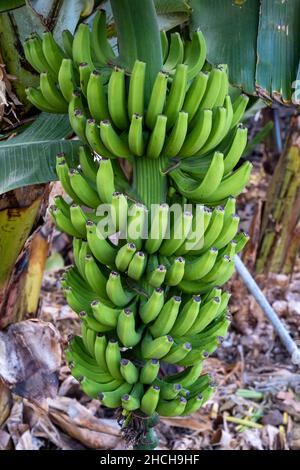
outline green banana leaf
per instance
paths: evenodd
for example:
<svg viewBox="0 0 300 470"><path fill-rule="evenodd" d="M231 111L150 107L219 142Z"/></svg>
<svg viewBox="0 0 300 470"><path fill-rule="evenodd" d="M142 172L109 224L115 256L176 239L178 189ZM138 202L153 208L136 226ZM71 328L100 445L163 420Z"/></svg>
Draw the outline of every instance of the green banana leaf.
<svg viewBox="0 0 300 470"><path fill-rule="evenodd" d="M300 2L296 0L283 1L279 0L236 0L232 1L216 0L209 2L205 0L190 0L190 5L193 9L189 26L192 30L200 28L206 37L208 49L208 59L212 64L227 63L229 67L230 80L233 85L241 87L245 92L288 104L292 104L293 83L296 79L300 56L299 32L300 28Z"/></svg>
<svg viewBox="0 0 300 470"><path fill-rule="evenodd" d="M156 10L158 17L158 22L160 30L169 30L186 22L189 20L189 17L192 12L191 6L190 6L188 1L184 0L154 0Z"/></svg>
<svg viewBox="0 0 300 470"><path fill-rule="evenodd" d="M0 195L10 190L29 185L49 182L57 179L55 168L55 157L58 152L65 152L70 158L71 166L76 160L77 150L80 144L79 140L65 140L66 137L72 133L67 115L61 115L41 113L39 117L25 130L13 138L6 140L0 142Z"/></svg>
<svg viewBox="0 0 300 470"><path fill-rule="evenodd" d="M18 8L24 5L25 5L25 0L0 0L0 13Z"/></svg>

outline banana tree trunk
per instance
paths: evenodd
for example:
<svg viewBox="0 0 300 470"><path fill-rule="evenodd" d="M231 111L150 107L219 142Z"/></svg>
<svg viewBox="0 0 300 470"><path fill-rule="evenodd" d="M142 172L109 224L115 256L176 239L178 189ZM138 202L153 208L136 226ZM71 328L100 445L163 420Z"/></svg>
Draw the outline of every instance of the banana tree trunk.
<svg viewBox="0 0 300 470"><path fill-rule="evenodd" d="M291 119L290 129L286 144L277 164L268 190L267 197L262 216L261 231L261 236L256 264L256 269L257 273L279 273L292 274L296 258L300 245L300 136L300 116L296 116Z"/></svg>
<svg viewBox="0 0 300 470"><path fill-rule="evenodd" d="M12 323L24 320L26 316L35 314L38 306L41 283L48 251L48 241L42 234L40 230L33 231L37 225L38 220L44 215L49 194L49 185L30 186L6 193L0 197L0 257L1 261L0 268L0 330ZM9 414L11 399L9 390L0 384L0 427Z"/></svg>

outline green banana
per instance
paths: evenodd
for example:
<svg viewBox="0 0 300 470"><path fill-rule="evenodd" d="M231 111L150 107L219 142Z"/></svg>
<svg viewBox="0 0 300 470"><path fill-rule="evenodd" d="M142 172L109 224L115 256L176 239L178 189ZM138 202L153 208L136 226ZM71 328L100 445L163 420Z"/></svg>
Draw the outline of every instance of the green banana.
<svg viewBox="0 0 300 470"><path fill-rule="evenodd" d="M194 126L192 130L188 133L179 153L180 158L186 158L195 155L205 144L210 134L212 127L213 119L212 121L213 114L210 109L200 109L197 113L194 119Z"/></svg>
<svg viewBox="0 0 300 470"><path fill-rule="evenodd" d="M29 48L29 54L27 59L36 70L40 73L47 72L52 74L55 79L55 75L53 72L44 55L42 45L42 41L39 35L36 32L35 35L29 39L26 43Z"/></svg>
<svg viewBox="0 0 300 470"><path fill-rule="evenodd" d="M81 235L76 229L73 225L70 219L71 218L66 217L62 211L57 207L53 205L49 208L50 213L54 220L58 228L62 231L74 237L79 238L81 237Z"/></svg>
<svg viewBox="0 0 300 470"><path fill-rule="evenodd" d="M159 400L158 404L156 409L160 416L164 416L169 417L181 415L183 413L187 403L186 397L180 396L172 400Z"/></svg>
<svg viewBox="0 0 300 470"><path fill-rule="evenodd" d="M137 113L138 114L143 115L144 111L144 92L145 80L146 66L145 62L140 61L136 60L133 67L130 78L129 88L128 95L128 110L129 120L131 120L133 115Z"/></svg>
<svg viewBox="0 0 300 470"><path fill-rule="evenodd" d="M140 373L140 377L139 379L142 384L149 384L149 385L153 383L157 377L159 371L160 365L159 361L156 359L149 359L143 366L141 369Z"/></svg>
<svg viewBox="0 0 300 470"><path fill-rule="evenodd" d="M123 395L130 393L131 389L132 389L132 385L127 383L122 383L118 388L113 391L100 393L98 398L102 404L109 408L115 408L122 405L122 401L121 399Z"/></svg>
<svg viewBox="0 0 300 470"><path fill-rule="evenodd" d="M236 99L233 104L233 116L231 124L231 129L235 127L239 122L243 115L246 109L247 105L249 101L249 97L248 96L244 94L240 94Z"/></svg>
<svg viewBox="0 0 300 470"><path fill-rule="evenodd" d="M188 128L188 113L183 111L178 113L178 116L170 134L167 138L162 152L163 155L170 158L174 157L178 155L184 143L186 136Z"/></svg>
<svg viewBox="0 0 300 470"><path fill-rule="evenodd" d="M181 372L168 376L165 380L170 383L176 383L180 382L181 386L185 388L189 388L198 378L201 372L203 367L202 362L197 362L196 364L192 366L187 368L182 372Z"/></svg>
<svg viewBox="0 0 300 470"><path fill-rule="evenodd" d="M69 102L68 109L68 113L70 116L74 114L76 109L80 109L84 114L85 110L84 99L83 97L80 89L76 89L72 92L71 99Z"/></svg>
<svg viewBox="0 0 300 470"><path fill-rule="evenodd" d="M98 398L100 393L106 392L110 392L116 390L122 383L122 382L115 379L113 379L109 382L105 383L99 383L89 379L85 376L80 382L81 387L84 393L89 396L94 398Z"/></svg>
<svg viewBox="0 0 300 470"><path fill-rule="evenodd" d="M225 218L224 224L222 230L220 234L214 242L214 246L219 250L226 246L235 236L237 232L240 219L236 214L235 214L228 216L226 220Z"/></svg>
<svg viewBox="0 0 300 470"><path fill-rule="evenodd" d="M96 225L93 221L89 220L86 225L87 231L87 239L89 247L92 253L98 261L103 264L109 266L113 266L117 250L115 247L110 244L110 242L103 238Z"/></svg>
<svg viewBox="0 0 300 470"><path fill-rule="evenodd" d="M190 415L196 412L202 405L204 400L203 401L203 396L200 394L199 394L194 397L188 399L187 402L186 406L184 410L181 414L182 416L189 415Z"/></svg>
<svg viewBox="0 0 300 470"><path fill-rule="evenodd" d="M85 137L87 142L93 151L102 156L103 157L111 158L115 158L115 157L105 146L102 141L100 137L100 128L97 124L95 120L96 119L87 119L86 124L85 133Z"/></svg>
<svg viewBox="0 0 300 470"><path fill-rule="evenodd" d="M188 48L184 58L184 63L188 66L187 75L188 81L192 80L199 72L202 68L205 62L206 56L206 43L202 32L198 30L198 31L193 32L191 40L190 47Z"/></svg>
<svg viewBox="0 0 300 470"><path fill-rule="evenodd" d="M179 383L174 384L166 382L165 380L157 379L156 378L155 384L159 386L160 388L160 398L168 400L171 400L175 398L181 393L183 388L181 384Z"/></svg>
<svg viewBox="0 0 300 470"><path fill-rule="evenodd" d="M91 115L97 122L107 119L109 119L109 115L107 99L105 91L103 84L103 78L100 72L95 69L90 75L86 91L86 95L88 107Z"/></svg>
<svg viewBox="0 0 300 470"><path fill-rule="evenodd" d="M128 119L126 98L125 81L125 73L124 69L119 68L115 67L111 73L108 85L108 105L109 113L114 124L118 128L122 130L127 129L129 124Z"/></svg>
<svg viewBox="0 0 300 470"><path fill-rule="evenodd" d="M192 350L192 345L188 342L172 346L172 347L169 352L165 357L164 355L163 361L171 364L175 364L185 358L190 351Z"/></svg>
<svg viewBox="0 0 300 470"><path fill-rule="evenodd" d="M106 11L101 9L96 12L93 23L92 27L91 36L91 43L92 55L94 59L97 63L102 66L110 62L115 59L115 55L113 50L109 42L107 37L106 24Z"/></svg>
<svg viewBox="0 0 300 470"><path fill-rule="evenodd" d="M81 169L84 176L84 177L88 179L95 184L96 182L96 178L98 167L98 163L95 162L94 157L91 153L86 146L80 146L79 149L79 159L80 169Z"/></svg>
<svg viewBox="0 0 300 470"><path fill-rule="evenodd" d="M127 359L121 359L120 366L120 371L125 381L130 384L135 384L138 380L139 373L137 368L136 367L132 362Z"/></svg>
<svg viewBox="0 0 300 470"><path fill-rule="evenodd" d="M146 113L146 117L145 121L148 128L153 129L157 120L157 117L162 114L165 106L167 92L168 76L165 72L161 71L157 75L152 90L147 109Z"/></svg>
<svg viewBox="0 0 300 470"><path fill-rule="evenodd" d="M27 99L38 109L42 110L42 111L50 113L57 113L57 112L56 108L49 103L44 97L40 89L29 87L25 89Z"/></svg>
<svg viewBox="0 0 300 470"><path fill-rule="evenodd" d="M110 326L114 328L117 326L118 318L120 314L121 310L116 308L111 307L107 305L103 302L98 300L94 300L91 304L93 315L97 321L103 324L104 325Z"/></svg>
<svg viewBox="0 0 300 470"><path fill-rule="evenodd" d="M124 272L126 271L129 265L129 264L133 257L136 251L136 247L135 244L131 243L127 243L127 244L122 246L118 251L115 259L115 263L118 270Z"/></svg>
<svg viewBox="0 0 300 470"><path fill-rule="evenodd" d="M172 336L181 336L186 334L189 329L196 319L199 313L201 302L201 298L199 295L195 295L190 299L189 299L179 313L173 327L170 332Z"/></svg>
<svg viewBox="0 0 300 470"><path fill-rule="evenodd" d="M168 269L166 275L165 281L167 286L174 286L178 285L184 276L185 268L185 259L182 257L177 257Z"/></svg>
<svg viewBox="0 0 300 470"><path fill-rule="evenodd" d="M70 206L61 195L55 195L54 198L54 202L56 207L57 207L63 212L65 216L70 217Z"/></svg>
<svg viewBox="0 0 300 470"><path fill-rule="evenodd" d="M226 121L227 115L226 109L223 107L214 108L213 113L212 128L209 136L203 147L200 150L200 154L204 154L215 148L219 144L222 139L224 135L224 129L226 125Z"/></svg>
<svg viewBox="0 0 300 470"><path fill-rule="evenodd" d="M191 260L187 260L186 265L186 269L183 278L185 280L195 280L200 279L210 272L214 265L217 259L218 251L214 246L195 259Z"/></svg>
<svg viewBox="0 0 300 470"><path fill-rule="evenodd" d="M212 109L215 104L220 92L220 88L225 85L222 80L223 74L222 70L219 68L213 68L209 74L205 93L200 103L200 109Z"/></svg>
<svg viewBox="0 0 300 470"><path fill-rule="evenodd" d="M84 311L79 313L80 318L81 318L88 328L92 330L96 333L104 333L112 330L113 328L110 326L101 324L101 323L96 320L95 319L92 315Z"/></svg>
<svg viewBox="0 0 300 470"><path fill-rule="evenodd" d="M158 206L156 204L151 214L151 227L149 232L148 237L145 243L145 249L149 254L153 254L154 252L158 251L162 243L168 228L168 222L169 206L165 203L163 203Z"/></svg>
<svg viewBox="0 0 300 470"><path fill-rule="evenodd" d="M79 66L82 63L87 63L91 71L95 68L92 59L91 55L90 34L90 30L88 24L80 23L74 36L72 46L72 54L74 62Z"/></svg>
<svg viewBox="0 0 300 470"><path fill-rule="evenodd" d="M79 171L75 169L71 169L69 172L71 186L75 194L77 194L77 197L82 200L85 205L89 207L96 208L101 204L101 200L95 190L91 187L89 183Z"/></svg>
<svg viewBox="0 0 300 470"><path fill-rule="evenodd" d="M64 98L69 104L72 98L72 94L76 88L76 80L73 67L73 63L71 59L66 58L62 60L58 75L58 81L59 87Z"/></svg>
<svg viewBox="0 0 300 470"><path fill-rule="evenodd" d="M101 370L107 371L108 369L106 362L106 356L107 340L105 334L101 333L97 333L95 340L93 357L94 355L95 359Z"/></svg>
<svg viewBox="0 0 300 470"><path fill-rule="evenodd" d="M179 64L176 69L170 90L169 94L168 94L164 110L164 114L167 118L167 129L169 129L173 126L175 122L179 112L183 105L186 91L187 83L187 71L188 67L184 64Z"/></svg>
<svg viewBox="0 0 300 470"><path fill-rule="evenodd" d="M40 89L42 94L45 99L50 105L50 106L55 108L57 113L67 113L68 109L68 104L65 100L59 89L57 88L55 83L50 74L46 72L40 74Z"/></svg>
<svg viewBox="0 0 300 470"><path fill-rule="evenodd" d="M128 135L128 144L130 152L134 155L139 156L143 156L145 149L145 144L143 134L143 116L137 113L133 113L131 118L131 122Z"/></svg>
<svg viewBox="0 0 300 470"><path fill-rule="evenodd" d="M125 307L131 301L135 294L131 291L126 290L122 285L120 274L112 270L107 281L106 288L107 295L112 302L119 307Z"/></svg>
<svg viewBox="0 0 300 470"><path fill-rule="evenodd" d="M51 69L57 78L62 60L66 57L64 52L54 39L52 33L46 30L43 34L42 44L42 48L44 56Z"/></svg>
<svg viewBox="0 0 300 470"><path fill-rule="evenodd" d="M121 357L120 350L118 342L114 339L110 339L108 342L105 353L105 359L108 370L112 377L113 377L118 380L123 380L123 377L120 371L120 365Z"/></svg>
<svg viewBox="0 0 300 470"><path fill-rule="evenodd" d="M241 193L249 181L252 165L248 160L242 164L235 172L223 179L219 186L213 193L206 197L206 203L216 203L225 199L230 196L236 196Z"/></svg>
<svg viewBox="0 0 300 470"><path fill-rule="evenodd" d="M148 158L158 158L163 148L166 134L167 118L164 114L158 115L147 145L146 154Z"/></svg>
<svg viewBox="0 0 300 470"><path fill-rule="evenodd" d="M127 226L128 204L127 197L123 194L119 192L114 192L112 196L111 207L112 215L115 221L116 231L120 231L120 239L124 238L126 232Z"/></svg>
<svg viewBox="0 0 300 470"><path fill-rule="evenodd" d="M242 232L238 234L237 235L235 238L237 244L236 245L236 250L235 248L236 253L238 253L243 250L244 247L247 243L250 238L247 232Z"/></svg>
<svg viewBox="0 0 300 470"><path fill-rule="evenodd" d="M232 142L229 149L226 153L224 159L224 175L227 175L236 165L239 161L245 149L247 142L247 128L240 124L237 128Z"/></svg>
<svg viewBox="0 0 300 470"><path fill-rule="evenodd" d="M159 264L153 271L149 271L147 275L147 280L150 286L155 287L153 288L158 288L163 284L167 271L166 266Z"/></svg>
<svg viewBox="0 0 300 470"><path fill-rule="evenodd" d="M115 191L114 180L114 174L112 166L110 159L105 158L101 158L99 166L96 177L97 190L100 198L103 203L112 203L112 196Z"/></svg>
<svg viewBox="0 0 300 470"><path fill-rule="evenodd" d="M224 172L224 165L223 154L217 151L215 152L208 170L204 178L200 183L194 179L186 177L182 177L179 172L181 170L176 170L170 174L176 183L179 190L184 196L190 199L200 202L204 200L207 201L209 196L218 190L220 186Z"/></svg>
<svg viewBox="0 0 300 470"><path fill-rule="evenodd" d="M200 72L191 83L191 84L186 94L182 110L188 113L188 122L190 123L198 110L201 101L205 92L207 84L208 78L208 73Z"/></svg>
<svg viewBox="0 0 300 470"><path fill-rule="evenodd" d="M126 143L124 142L113 128L110 121L106 119L100 122L100 135L103 143L108 150L114 155L120 158L127 158L131 156L129 149Z"/></svg>
<svg viewBox="0 0 300 470"><path fill-rule="evenodd" d="M198 316L195 321L191 327L187 332L187 335L194 335L200 333L215 317L217 313L220 303L220 299L217 297L210 300L205 304L201 308L199 312Z"/></svg>
<svg viewBox="0 0 300 470"><path fill-rule="evenodd" d="M224 221L224 209L221 207L216 207L213 211L207 230L204 233L204 239L199 250L194 252L193 254L201 254L207 251L211 247L212 247L215 241L220 234L222 230Z"/></svg>
<svg viewBox="0 0 300 470"><path fill-rule="evenodd" d="M134 255L128 266L128 271L127 273L129 277L137 281L141 278L146 268L147 261L147 257L144 252L140 251L139 251L134 254Z"/></svg>
<svg viewBox="0 0 300 470"><path fill-rule="evenodd" d="M160 248L160 253L166 256L170 256L175 253L178 248L183 244L189 233L192 225L192 221L193 217L192 213L188 211L181 212L183 213L175 218L173 225L171 228L171 235L169 239L165 239L162 244Z"/></svg>
<svg viewBox="0 0 300 470"><path fill-rule="evenodd" d="M144 359L149 359L153 358L160 359L164 357L168 353L171 348L173 344L173 339L170 335L166 335L158 337L154 339L152 337L149 333L146 333L141 343L141 349L142 355Z"/></svg>
<svg viewBox="0 0 300 470"><path fill-rule="evenodd" d="M147 236L147 210L146 206L140 203L134 203L130 208L128 212L127 229L127 240L135 244L137 250L141 250L143 241Z"/></svg>
<svg viewBox="0 0 300 470"><path fill-rule="evenodd" d="M86 62L82 62L84 63L79 64L79 77L80 87L82 92L85 97L87 97L87 88L90 77L91 71L89 66Z"/></svg>
<svg viewBox="0 0 300 470"><path fill-rule="evenodd" d="M132 411L136 410L140 408L140 400L144 392L144 388L142 384L140 383L136 383L133 387L130 394L126 394L122 396L122 406L124 409L128 411Z"/></svg>
<svg viewBox="0 0 300 470"><path fill-rule="evenodd" d="M163 59L163 61L164 63L167 58L169 50L169 42L168 37L166 31L160 31L160 39L162 51Z"/></svg>
<svg viewBox="0 0 300 470"><path fill-rule="evenodd" d="M167 56L165 61L163 67L165 71L170 72L174 70L172 69L175 69L177 65L182 63L183 62L184 54L184 46L181 38L179 32L174 32L176 33L171 33L170 38L170 44Z"/></svg>
<svg viewBox="0 0 300 470"><path fill-rule="evenodd" d="M98 295L103 299L107 299L106 290L106 286L107 278L102 272L99 266L96 261L92 255L88 254L85 258L84 270L87 281L91 287L96 293ZM103 323L100 319L99 321Z"/></svg>
<svg viewBox="0 0 300 470"><path fill-rule="evenodd" d="M159 287L154 289L152 293L148 299L140 304L139 314L144 324L148 324L157 318L163 307L164 303L164 292L162 288Z"/></svg>
<svg viewBox="0 0 300 470"><path fill-rule="evenodd" d="M133 311L129 308L124 308L126 309L122 310L118 318L117 331L118 337L124 346L128 348L136 346L140 341L143 330L143 325L137 331L136 328L135 319Z"/></svg>
<svg viewBox="0 0 300 470"><path fill-rule="evenodd" d="M86 237L86 225L87 217L80 206L76 204L72 204L70 207L70 216L71 222L73 226L80 236L80 237L85 239Z"/></svg>
<svg viewBox="0 0 300 470"><path fill-rule="evenodd" d="M147 390L143 396L141 400L141 404L140 407L141 411L142 411L149 416L153 415L156 409L159 400L160 390L159 386L157 385L151 385Z"/></svg>
<svg viewBox="0 0 300 470"><path fill-rule="evenodd" d="M177 296L173 296L165 303L160 312L158 316L154 322L149 328L151 333L154 338L168 334L171 330L176 320L179 310L181 302L181 297Z"/></svg>

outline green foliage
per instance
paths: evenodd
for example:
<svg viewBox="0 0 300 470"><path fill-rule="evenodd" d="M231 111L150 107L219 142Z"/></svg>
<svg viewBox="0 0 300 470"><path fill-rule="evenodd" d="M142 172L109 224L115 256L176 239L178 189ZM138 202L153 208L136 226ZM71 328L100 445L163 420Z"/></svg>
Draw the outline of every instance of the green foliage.
<svg viewBox="0 0 300 470"><path fill-rule="evenodd" d="M190 0L190 4L193 9L190 24L191 31L199 27L206 37L208 48L208 59L211 63L216 64L224 62L228 64L230 81L233 85L241 87L245 92L288 104L292 103L293 83L296 78L300 55L300 47L298 37L300 22L300 3L296 0L282 2L270 0L258 0L225 2L221 0L210 2L203 0Z"/></svg>
<svg viewBox="0 0 300 470"><path fill-rule="evenodd" d="M79 146L79 141L63 140L72 132L67 117L63 115L50 115L46 113L42 113L34 123L30 125L27 129L11 139L5 140L0 142L0 164L1 168L0 181L0 194L19 187L52 181L57 178L55 170L55 159L54 157L57 152L65 151L69 153L71 161L76 161L76 152Z"/></svg>

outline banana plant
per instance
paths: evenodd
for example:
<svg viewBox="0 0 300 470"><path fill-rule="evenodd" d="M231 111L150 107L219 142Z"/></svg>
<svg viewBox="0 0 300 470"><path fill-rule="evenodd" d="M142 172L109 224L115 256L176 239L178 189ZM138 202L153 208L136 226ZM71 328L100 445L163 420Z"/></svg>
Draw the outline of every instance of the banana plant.
<svg viewBox="0 0 300 470"><path fill-rule="evenodd" d="M62 284L67 301L81 319L81 333L70 342L67 354L73 376L79 380L85 393L100 400L101 404L119 411L125 436L137 431L137 422L144 423L144 434L136 442L136 448L154 448L157 442L153 428L158 416L188 415L199 409L214 392L215 385L208 373L201 373L205 359L214 352L225 336L230 322L228 307L230 294L221 288L234 272L234 257L246 244L249 235L238 231L239 219L235 212L236 197L247 185L252 165L247 161L235 169L247 144L247 129L240 123L249 99L243 94L232 103L226 66L206 67L206 43L203 34L197 29L185 41L178 32L167 34L159 31L153 0L112 0L111 5L117 32L118 54L111 46L107 36L105 11L98 9L91 26L81 22L74 35L63 32L62 45L49 33L31 35L24 44L26 59L40 75L39 87L26 89L28 100L45 112L68 114L70 124L82 143L78 153L79 166L74 166L66 152L59 152L56 161L57 175L72 203L58 195L50 212L59 229L73 237L74 265L63 274ZM177 373L173 374L170 365L181 367Z"/></svg>

